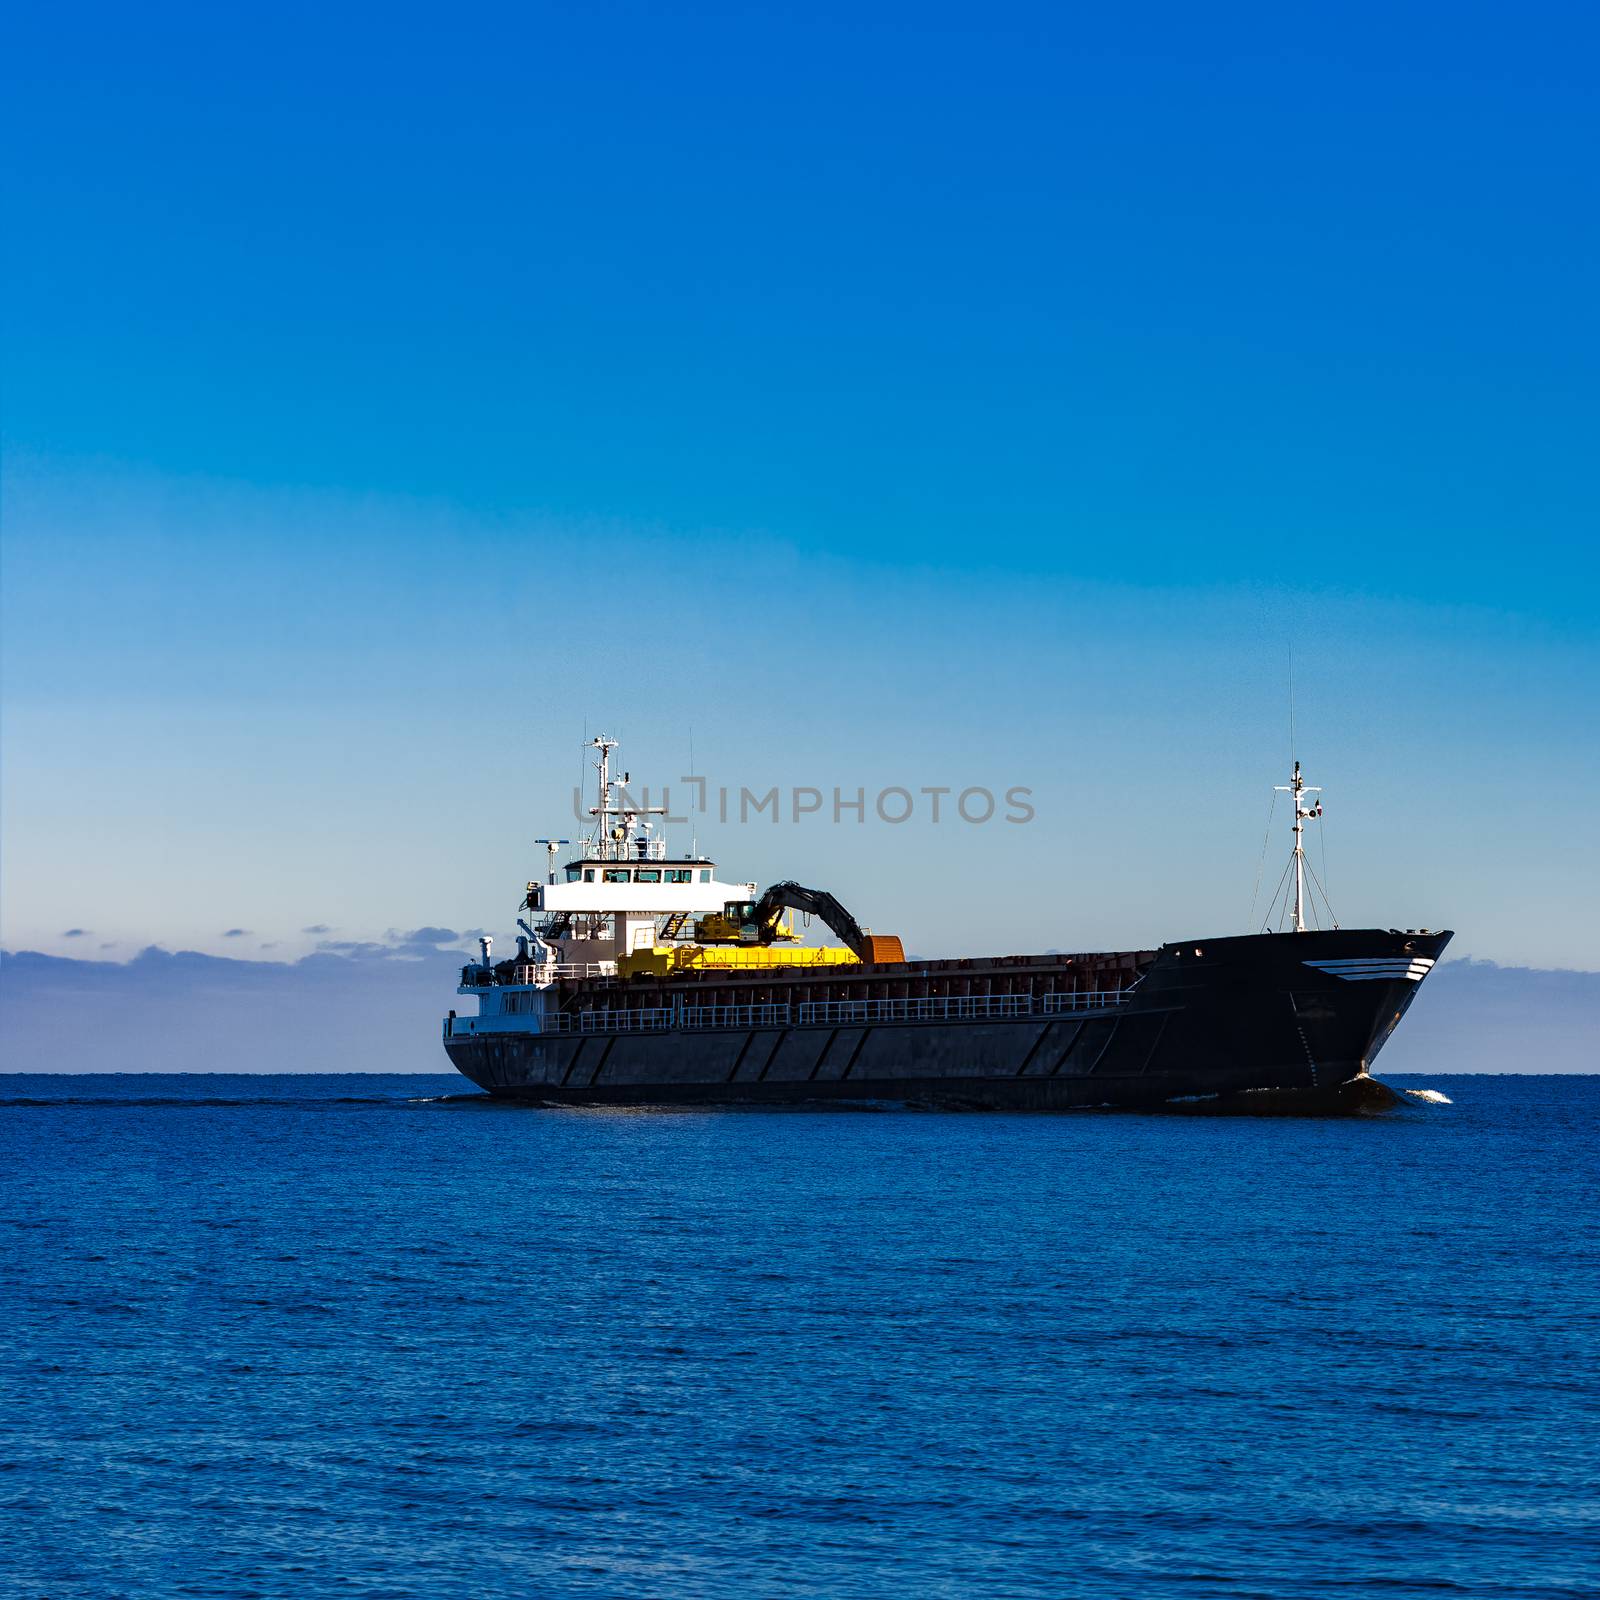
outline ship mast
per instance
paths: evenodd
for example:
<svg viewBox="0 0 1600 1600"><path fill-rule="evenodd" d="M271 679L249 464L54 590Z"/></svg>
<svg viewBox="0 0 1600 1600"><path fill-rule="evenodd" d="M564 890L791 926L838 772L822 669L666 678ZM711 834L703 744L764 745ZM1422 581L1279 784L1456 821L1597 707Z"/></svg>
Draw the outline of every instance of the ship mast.
<svg viewBox="0 0 1600 1600"><path fill-rule="evenodd" d="M590 809L590 815L597 818L597 842L607 838L611 812L610 801L611 781L609 775L609 759L611 751L617 746L617 741L601 735L590 741L592 747L599 751L598 770L598 806Z"/></svg>
<svg viewBox="0 0 1600 1600"><path fill-rule="evenodd" d="M591 854L606 860L619 853L625 854L625 850L619 852L611 835L611 817L623 815L612 803L612 790L616 785L610 774L610 756L619 741L600 735L588 742L600 753L596 764L598 775L598 805L589 809L589 815L596 819L590 845Z"/></svg>
<svg viewBox="0 0 1600 1600"><path fill-rule="evenodd" d="M668 815L668 807L613 804L613 791L620 788L623 800L628 800L627 787L631 775L625 771L620 782L610 776L609 757L619 742L601 735L589 741L590 746L598 751L598 805L589 809L589 815L597 819L589 847L592 855L604 859L627 859L629 855L629 832L638 819ZM646 820L640 837L648 834L651 824ZM611 818L619 818L620 826L613 830Z"/></svg>
<svg viewBox="0 0 1600 1600"><path fill-rule="evenodd" d="M1319 798L1309 808L1302 803L1304 795L1321 793L1321 786L1308 786L1303 784L1300 763L1295 760L1291 786L1275 786L1278 792L1288 792L1292 794L1295 809L1293 862L1294 878L1294 895L1292 913L1292 924L1295 932L1307 932L1305 916L1305 858L1303 846L1303 825L1306 818L1321 818L1322 806Z"/></svg>

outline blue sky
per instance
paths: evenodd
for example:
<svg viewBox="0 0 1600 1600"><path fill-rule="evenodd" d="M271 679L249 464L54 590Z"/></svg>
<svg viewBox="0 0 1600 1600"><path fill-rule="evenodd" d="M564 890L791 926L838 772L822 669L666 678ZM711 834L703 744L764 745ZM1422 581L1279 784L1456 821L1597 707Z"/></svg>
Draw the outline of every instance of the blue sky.
<svg viewBox="0 0 1600 1600"><path fill-rule="evenodd" d="M13 17L6 56L4 511L4 943L65 953L127 954L147 943L273 956L422 923L504 927L535 836L560 827L584 731L619 730L636 773L703 772L738 784L1032 786L1039 817L1026 828L764 826L701 830L736 876L818 880L923 953L1140 943L1245 926L1272 784L1287 758L1285 659L1296 648L1300 755L1328 787L1328 875L1343 921L1456 926L1462 953L1533 965L1600 968L1585 801L1596 780L1597 586L1594 12L1578 7L1372 6L1290 16L1271 8L600 7L427 10L58 7Z"/></svg>

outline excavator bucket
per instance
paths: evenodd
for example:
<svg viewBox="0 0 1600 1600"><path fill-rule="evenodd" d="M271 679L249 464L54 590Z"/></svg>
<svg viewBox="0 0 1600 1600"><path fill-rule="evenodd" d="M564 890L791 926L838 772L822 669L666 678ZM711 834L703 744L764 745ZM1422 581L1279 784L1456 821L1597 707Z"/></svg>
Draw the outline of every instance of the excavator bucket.
<svg viewBox="0 0 1600 1600"><path fill-rule="evenodd" d="M869 963L903 963L906 959L901 939L897 936L869 935L863 937L863 947L860 953L862 961Z"/></svg>

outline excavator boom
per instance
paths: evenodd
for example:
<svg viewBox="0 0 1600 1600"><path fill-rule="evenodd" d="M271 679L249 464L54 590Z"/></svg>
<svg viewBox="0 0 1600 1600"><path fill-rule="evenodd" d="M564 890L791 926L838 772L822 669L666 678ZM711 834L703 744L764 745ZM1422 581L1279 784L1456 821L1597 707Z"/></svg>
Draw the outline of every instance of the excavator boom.
<svg viewBox="0 0 1600 1600"><path fill-rule="evenodd" d="M776 935L778 920L784 909L795 910L817 916L863 962L905 960L901 942L897 937L866 934L851 914L830 892L808 888L792 881L784 881L769 887L756 903L750 921L754 923L761 943L770 944Z"/></svg>

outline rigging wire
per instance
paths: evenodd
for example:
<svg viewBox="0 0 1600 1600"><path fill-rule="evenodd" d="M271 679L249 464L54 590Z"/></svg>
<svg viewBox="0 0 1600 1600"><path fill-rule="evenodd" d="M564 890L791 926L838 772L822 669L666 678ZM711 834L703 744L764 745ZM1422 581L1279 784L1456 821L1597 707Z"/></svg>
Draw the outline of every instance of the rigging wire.
<svg viewBox="0 0 1600 1600"><path fill-rule="evenodd" d="M1317 837L1322 843L1322 880L1316 884L1322 891L1322 901L1328 909L1328 921L1338 928L1340 919L1333 914L1333 902L1328 897L1328 831L1322 825L1322 818L1317 818Z"/></svg>
<svg viewBox="0 0 1600 1600"><path fill-rule="evenodd" d="M1338 921L1328 900L1325 883L1329 876L1326 859L1326 832L1325 821L1319 817L1319 836L1323 866L1323 890L1325 902L1327 906L1329 918L1335 928L1338 928Z"/></svg>
<svg viewBox="0 0 1600 1600"><path fill-rule="evenodd" d="M1323 907L1330 922L1335 921L1327 892L1323 884L1316 874L1314 869L1308 860L1306 864L1309 883L1313 884L1322 898Z"/></svg>
<svg viewBox="0 0 1600 1600"><path fill-rule="evenodd" d="M1293 866L1293 856L1286 865L1270 902L1262 927L1263 932L1268 931L1267 923L1271 921L1281 895L1284 902L1284 912L1279 915L1278 919L1281 930L1282 916L1287 914L1288 906L1287 881Z"/></svg>
<svg viewBox="0 0 1600 1600"><path fill-rule="evenodd" d="M1289 755L1292 764L1296 753L1295 704L1294 679L1294 653L1292 639L1288 645L1289 742L1290 746Z"/></svg>
<svg viewBox="0 0 1600 1600"><path fill-rule="evenodd" d="M688 729L688 747L690 772L687 776L698 776L694 763L694 742L693 727L691 722ZM690 854L691 858L698 858L698 844L697 827L691 818L691 845Z"/></svg>
<svg viewBox="0 0 1600 1600"><path fill-rule="evenodd" d="M1277 802L1274 789L1269 805L1269 813L1251 901L1250 909L1247 919L1247 926L1253 926L1260 885L1264 870L1264 864L1270 841L1271 830Z"/></svg>
<svg viewBox="0 0 1600 1600"><path fill-rule="evenodd" d="M578 782L575 789L575 815L579 828L583 828L582 811L582 797L585 785L585 771L587 760L586 752L588 743L587 718L583 718L583 741L579 749L577 758L578 772Z"/></svg>

